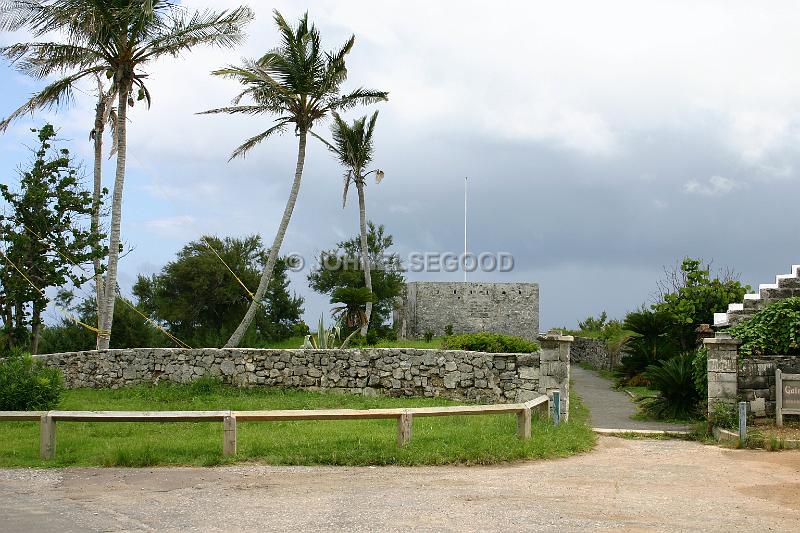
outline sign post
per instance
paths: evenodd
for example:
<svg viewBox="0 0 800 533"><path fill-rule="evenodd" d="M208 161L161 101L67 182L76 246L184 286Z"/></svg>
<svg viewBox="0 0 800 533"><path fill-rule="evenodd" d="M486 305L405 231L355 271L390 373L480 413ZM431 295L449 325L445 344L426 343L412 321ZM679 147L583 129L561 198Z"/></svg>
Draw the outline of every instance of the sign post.
<svg viewBox="0 0 800 533"><path fill-rule="evenodd" d="M780 369L776 369L776 426L783 426L783 415L789 414L794 415L800 415L800 374L784 374Z"/></svg>

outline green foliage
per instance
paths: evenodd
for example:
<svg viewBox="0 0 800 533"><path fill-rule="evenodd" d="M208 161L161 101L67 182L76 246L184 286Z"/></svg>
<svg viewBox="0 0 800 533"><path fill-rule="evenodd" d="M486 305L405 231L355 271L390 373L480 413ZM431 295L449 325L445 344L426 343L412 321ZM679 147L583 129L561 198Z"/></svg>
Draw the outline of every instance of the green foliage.
<svg viewBox="0 0 800 533"><path fill-rule="evenodd" d="M341 327L338 322L334 323L330 328L325 329L324 318L322 314L319 321L316 335L306 335L303 344L300 348L311 349L332 349L340 347L344 348L347 346L341 342Z"/></svg>
<svg viewBox="0 0 800 533"><path fill-rule="evenodd" d="M347 328L358 328L366 322L365 304L374 301L375 297L366 287L338 287L331 293L330 303L337 304L332 311L333 316L341 321Z"/></svg>
<svg viewBox="0 0 800 533"><path fill-rule="evenodd" d="M800 354L800 297L793 297L777 301L758 311L747 321L731 327L727 330L732 336L742 341L740 353L747 356L768 354L773 355L795 355Z"/></svg>
<svg viewBox="0 0 800 533"><path fill-rule="evenodd" d="M465 350L492 353L533 353L539 351L539 347L536 343L520 337L496 333L482 332L478 333L473 333L461 334L445 337L442 342L442 349Z"/></svg>
<svg viewBox="0 0 800 533"><path fill-rule="evenodd" d="M673 316L672 333L680 345L682 352L694 349L696 342L696 328L701 324L713 324L713 313L726 311L730 303L741 302L750 288L728 274L711 279L710 266L703 267L702 260L687 257L682 261L679 272L672 274L668 284L662 282L662 291L661 300L652 306L655 311L667 313Z"/></svg>
<svg viewBox="0 0 800 533"><path fill-rule="evenodd" d="M128 306L118 301L114 308L114 319L110 349L153 347L171 347L175 346L173 342ZM45 326L42 331L40 346L40 353L58 353L91 350L96 349L96 336L94 332L90 331L67 318L63 318L58 325ZM70 310L85 324L95 324L97 320L95 300L87 298Z"/></svg>
<svg viewBox="0 0 800 533"><path fill-rule="evenodd" d="M434 336L434 332L430 329L426 329L423 334L423 337L426 342L430 342L433 338Z"/></svg>
<svg viewBox="0 0 800 533"><path fill-rule="evenodd" d="M376 226L373 222L368 222L367 244L370 257L372 289L374 299L369 328L385 334L386 329L382 327L389 319L393 310L395 299L401 295L405 285L405 281L399 256L389 250L393 244L393 237L386 233L383 225ZM337 248L322 252L317 260L319 266L308 275L309 287L318 293L332 295L339 288L365 289L365 282L362 268L360 236L356 236L351 239L337 243Z"/></svg>
<svg viewBox="0 0 800 533"><path fill-rule="evenodd" d="M642 398L638 401L646 411L658 418L671 419L685 419L694 415L699 396L694 380L693 359L685 354L648 366L645 376L649 382L649 389L656 390L660 393L657 397Z"/></svg>
<svg viewBox="0 0 800 533"><path fill-rule="evenodd" d="M444 329L446 337L447 336L452 336L454 333L454 329L452 324L447 324Z"/></svg>
<svg viewBox="0 0 800 533"><path fill-rule="evenodd" d="M718 402L712 406L710 414L708 416L708 421L710 426L716 426L725 429L734 430L738 430L739 418L738 409L736 405Z"/></svg>
<svg viewBox="0 0 800 533"><path fill-rule="evenodd" d="M693 379L699 398L701 402L708 397L708 378L707 361L708 353L707 349L704 347L699 349L692 355Z"/></svg>
<svg viewBox="0 0 800 533"><path fill-rule="evenodd" d="M614 372L623 383L634 384L629 381L646 371L648 366L655 364L660 361L671 358L680 353L680 347L671 333L672 316L665 312L660 312L643 309L628 314L623 324L623 328L631 332L632 336L626 341L622 348L623 356L620 361L620 367Z"/></svg>
<svg viewBox="0 0 800 533"><path fill-rule="evenodd" d="M55 408L59 402L63 389L63 380L59 370L45 367L42 362L34 360L29 354L10 356L0 361L0 410L18 411L33 410L49 410Z"/></svg>
<svg viewBox="0 0 800 533"><path fill-rule="evenodd" d="M12 191L7 184L0 184L0 194L5 202L9 214L0 216L0 239L4 244L6 259L0 263L0 318L3 324L3 338L8 346L25 346L30 338L31 352L36 353L43 321L42 314L49 302L43 291L70 283L79 288L92 276L85 270L73 266L90 264L94 258L104 255L103 249L97 246L99 239L87 227L93 204L91 193L82 189L78 168L71 158L68 150L54 147L56 132L52 125L47 124L38 130L31 130L37 134L39 143L30 169L21 172L18 192Z"/></svg>
<svg viewBox="0 0 800 533"><path fill-rule="evenodd" d="M309 22L307 13L302 16L295 27L291 26L276 9L274 19L281 36L281 44L258 59L246 59L241 66L230 66L214 71L215 75L238 81L243 87L232 106L209 110L204 113L221 113L258 115L265 114L276 116L274 125L261 133L247 140L234 151L231 158L242 156L265 139L290 127L302 135L311 130L316 123L335 111L349 109L359 104L370 104L386 100L388 92L359 88L342 95L341 86L347 77L346 57L353 47L355 37L351 36L340 49L327 53L321 48L321 37L315 25ZM242 102L246 98L252 102Z"/></svg>
<svg viewBox="0 0 800 533"><path fill-rule="evenodd" d="M261 269L266 262L266 252L262 247L260 237L254 235L242 239L205 236L184 246L178 253L176 259L166 264L159 273L149 277L139 276L132 290L149 317L167 326L170 332L191 346L221 346L235 329L249 305L250 297L231 271L241 280L245 287L254 289L258 284ZM245 342L250 346L268 340L281 340L292 336L301 321L303 298L289 293L286 260L278 259L262 304Z"/></svg>

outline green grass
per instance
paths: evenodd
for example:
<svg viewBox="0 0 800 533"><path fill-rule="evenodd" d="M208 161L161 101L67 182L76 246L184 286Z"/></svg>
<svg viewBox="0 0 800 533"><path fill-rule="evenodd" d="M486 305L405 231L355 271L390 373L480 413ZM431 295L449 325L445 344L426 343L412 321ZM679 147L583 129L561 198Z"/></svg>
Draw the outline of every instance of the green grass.
<svg viewBox="0 0 800 533"><path fill-rule="evenodd" d="M0 467L91 466L214 465L246 460L271 464L324 465L351 465L488 464L514 460L562 457L590 450L596 439L587 424L588 411L576 397L571 397L571 421L555 428L546 420L533 419L532 439L524 442L515 436L515 415L419 418L413 421L413 441L402 449L395 447L396 423L390 420L308 421L286 422L239 422L238 427L238 455L234 458L222 457L222 423L57 423L56 459L44 462L38 458L38 422L0 422ZM367 397L266 388L239 389L207 382L194 385L139 386L115 390L78 389L65 391L59 410L234 410L340 408L365 408L450 405L456 403L440 399Z"/></svg>
<svg viewBox="0 0 800 533"><path fill-rule="evenodd" d="M635 400L642 398L656 397L659 396L658 391L655 391L643 386L625 386L624 389L625 391L629 391L633 396Z"/></svg>

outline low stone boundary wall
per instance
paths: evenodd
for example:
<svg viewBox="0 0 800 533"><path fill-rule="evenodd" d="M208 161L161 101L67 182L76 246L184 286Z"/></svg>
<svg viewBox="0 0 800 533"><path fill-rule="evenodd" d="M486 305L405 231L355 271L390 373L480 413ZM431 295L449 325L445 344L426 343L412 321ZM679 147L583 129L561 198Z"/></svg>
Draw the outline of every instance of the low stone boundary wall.
<svg viewBox="0 0 800 533"><path fill-rule="evenodd" d="M715 404L724 403L733 406L739 401L747 401L751 412L757 417L774 417L776 404L775 375L776 368L787 372L800 371L800 356L789 356L767 355L756 357L740 357L738 352L740 341L723 332L718 332L715 338L705 339L704 343L708 351L708 396L709 414L713 409Z"/></svg>
<svg viewBox="0 0 800 533"><path fill-rule="evenodd" d="M582 337L575 337L570 349L570 355L571 363L585 363L596 369L602 369L611 370L613 367L613 362L605 340Z"/></svg>
<svg viewBox="0 0 800 533"><path fill-rule="evenodd" d="M571 336L547 335L539 338L541 352L532 354L494 354L478 352L397 348L372 348L340 350L206 349L148 348L74 352L36 356L49 366L61 369L68 387L113 388L162 380L186 384L205 375L217 376L224 382L244 387L261 386L291 387L371 395L443 397L458 400L470 400L495 403L508 402L524 402L555 389L561 389L562 417L568 414L569 373Z"/></svg>

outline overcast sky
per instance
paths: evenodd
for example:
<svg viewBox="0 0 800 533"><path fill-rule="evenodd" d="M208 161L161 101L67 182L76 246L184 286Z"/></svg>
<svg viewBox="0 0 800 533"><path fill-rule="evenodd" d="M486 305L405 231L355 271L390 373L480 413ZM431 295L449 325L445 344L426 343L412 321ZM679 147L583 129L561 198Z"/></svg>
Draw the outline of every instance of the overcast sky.
<svg viewBox="0 0 800 533"><path fill-rule="evenodd" d="M736 269L749 284L767 283L800 261L798 222L800 121L800 5L795 2L609 1L604 2L292 1L250 2L257 14L246 43L235 51L200 48L177 59L166 58L151 68L152 107L137 106L130 114L122 238L136 249L121 262L120 284L127 293L138 273L153 274L185 243L204 234L239 236L257 232L270 244L282 212L295 166L296 138L290 132L260 145L245 159L226 161L239 142L269 126L269 117L195 116L195 112L226 105L237 90L235 82L212 78L208 72L243 57L257 57L278 43L270 11L276 7L291 21L307 10L321 31L325 49L337 47L352 33L357 41L348 59L349 89L359 85L390 91L390 102L348 113L351 118L379 108L374 164L387 172L382 184L367 187L367 217L386 225L403 257L414 251L459 251L463 246L463 179L470 177L470 251L513 253L514 272L473 274L470 280L540 282L542 328L567 325L604 310L617 317L649 300L664 267L688 255ZM355 197L341 210L341 168L315 140L309 146L301 194L282 250L309 256L357 233L358 219ZM69 110L23 118L0 137L1 181L14 183L14 168L29 157L30 127L51 119L73 152L90 164L93 99L90 85ZM0 66L0 115L7 116L40 84ZM304 272L292 277L292 289L306 297L306 320L311 323L330 308L326 298L309 291ZM414 273L409 279L462 280L462 274ZM188 7L235 6L239 1L185 1ZM0 34L1 45L25 39L24 35ZM113 183L112 163L106 163L106 183ZM319 124L316 131L327 135L328 124Z"/></svg>

